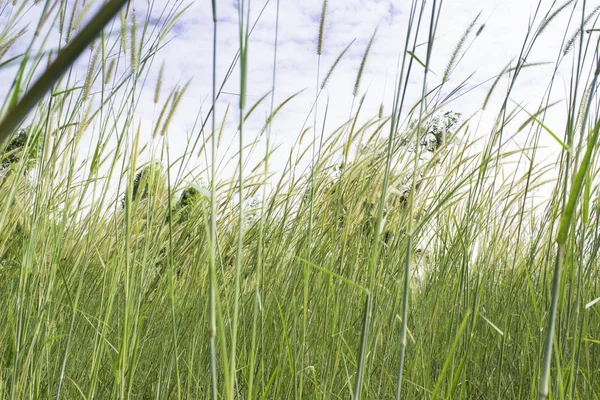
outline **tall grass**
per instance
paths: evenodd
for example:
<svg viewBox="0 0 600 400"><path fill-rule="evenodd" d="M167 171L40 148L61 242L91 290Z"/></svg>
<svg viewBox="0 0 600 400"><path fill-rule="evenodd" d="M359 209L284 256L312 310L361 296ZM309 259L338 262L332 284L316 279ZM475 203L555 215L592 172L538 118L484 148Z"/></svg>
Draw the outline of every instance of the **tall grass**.
<svg viewBox="0 0 600 400"><path fill-rule="evenodd" d="M356 39L364 44L353 92L329 96L353 96L348 120L337 128L328 128L329 104L319 98L354 41L333 58L332 66L321 82L321 58L329 57L326 35L331 2L323 1L317 31L315 98L310 114L314 126L302 127L285 165L273 165L271 131L280 111L297 102L297 94L278 100L279 1L264 7L275 7L272 85L254 105L246 104L253 26L250 1L239 2L239 51L225 75L218 71L220 4L213 0L212 100L209 112L200 116L184 155L175 160L168 139L189 82L164 95L169 64L155 60L187 7L180 2L150 3L145 7L109 2L83 27L92 7L74 2L45 2L31 43L21 25L28 10L20 3L0 5L9 22L0 35L0 68L15 67L15 78L2 105L0 136L3 140L0 172L0 398L229 398L399 398L598 399L600 391L600 278L597 257L600 246L597 145L600 130L597 85L600 61L596 24L599 12L584 1L538 3L517 59L496 71L480 108L495 115L491 126L483 126L475 117L455 115L469 82L452 79L472 41L479 40L483 27L466 26L440 77L431 70L439 48L437 27L449 2L412 0L402 43L390 115L362 116L363 105L374 100L359 90L377 36ZM525 70L543 66L529 57L550 29L564 29L563 40L546 93L536 106L511 101ZM218 158L229 114L218 107L222 89L236 68L240 69L239 98L232 160ZM138 112L141 97L151 83L156 115L146 144ZM571 67L566 100L554 103L553 91L560 67ZM547 115L562 104L566 111L565 129L550 128ZM252 141L244 122L251 118L264 124L256 141ZM238 166L231 177L219 175L218 166L231 161ZM547 143L559 150L543 162L540 150ZM264 155L254 166L249 161L263 139ZM49 43L44 31L58 30L61 43ZM266 118L254 112L264 100L270 101ZM17 43L27 50L20 55L8 50ZM567 25L560 27L555 18L569 15ZM414 104L408 100L413 89L420 94ZM93 138L86 155L83 138ZM161 71L153 83L153 69Z"/></svg>

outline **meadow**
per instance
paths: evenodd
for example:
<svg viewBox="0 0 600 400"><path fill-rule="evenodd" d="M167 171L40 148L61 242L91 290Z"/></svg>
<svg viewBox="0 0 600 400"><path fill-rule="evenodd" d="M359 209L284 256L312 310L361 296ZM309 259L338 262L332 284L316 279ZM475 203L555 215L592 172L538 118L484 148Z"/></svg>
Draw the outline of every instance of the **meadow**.
<svg viewBox="0 0 600 400"><path fill-rule="evenodd" d="M205 3L214 16L212 108L198 120L184 155L174 159L169 150L168 130L187 91L186 83L167 91L161 84L163 69L157 59L187 6L180 1L147 2L160 11L158 20L124 0L77 2L43 0L34 5L42 10L36 26L19 23L33 2L0 1L6 24L0 31L0 68L13 68L15 74L0 111L0 398L5 399L525 399L600 399L600 199L598 191L600 104L597 92L600 58L597 23L600 10L584 1L540 2L517 58L497 70L481 108L486 109L492 96L502 97L491 126L482 126L455 106L468 82L452 82L452 73L484 26L476 19L464 31L442 73L431 75L428 67L436 53L436 28L450 2L412 0L395 81L393 107L366 118L360 111L364 100L361 79L376 33L370 38L357 71L349 119L336 129L325 128L326 100L318 98L347 50L317 72L314 108L283 165L272 165L271 127L281 110L294 105L295 95L275 102L277 62L273 66L273 84L266 96L252 103L246 98L248 55L252 53L249 1L239 0L239 51L230 68L239 71L239 98L219 120L215 109L225 81L217 81L219 3ZM562 102L552 102L550 93L526 108L509 100L523 70L540 67L528 56L550 29L565 29L560 53L547 56L557 67L568 64L571 72ZM144 142L136 112L143 87L151 86L156 110L151 138ZM270 108L260 134L250 147L244 145L245 125L259 105ZM564 126L552 130L544 121L557 107L566 110ZM315 55L320 61L328 2L324 0ZM234 144L222 140L227 118L235 121ZM406 91L418 76L419 101L408 104ZM218 164L227 161L237 165L232 176L218 176ZM544 143L559 149L550 159L539 157ZM552 24L564 14L579 15L564 26ZM32 39L23 53L10 50L26 37ZM220 146L230 145L231 160L219 160ZM92 131L94 139L83 157L82 142ZM75 74L75 61L87 65L84 77ZM160 69L158 82L148 81L148 71ZM521 148L507 138L526 137ZM251 165L249 153L263 155Z"/></svg>

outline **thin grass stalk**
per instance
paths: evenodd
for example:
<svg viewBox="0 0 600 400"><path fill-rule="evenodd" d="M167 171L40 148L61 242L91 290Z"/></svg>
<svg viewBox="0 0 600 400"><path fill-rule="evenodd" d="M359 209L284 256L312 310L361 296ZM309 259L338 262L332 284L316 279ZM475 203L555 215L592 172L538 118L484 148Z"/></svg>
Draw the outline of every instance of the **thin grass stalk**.
<svg viewBox="0 0 600 400"><path fill-rule="evenodd" d="M589 304L584 307L578 322L579 326L580 324L579 330L577 352L576 357L576 373L574 378L575 382L573 384L573 397L575 394L577 381L580 374L583 375L583 372L579 373L580 364L580 360L583 343L583 336L587 326L588 310ZM594 247L592 253L590 254L588 267L584 282L588 282L591 281L591 276L593 269L592 267L598 252L600 241L598 240L599 236L598 232L600 232L599 228L600 218L598 218L598 214L596 214L596 218L593 237ZM587 367L589 368L589 357Z"/></svg>
<svg viewBox="0 0 600 400"><path fill-rule="evenodd" d="M407 344L407 339L406 334L408 321L409 283L413 242L413 234L414 202L416 189L417 175L423 115L425 111L425 103L427 88L427 78L431 63L431 58L433 47L437 22L436 15L436 0L432 3L427 51L426 65L423 78L422 92L418 119L417 132L415 140L415 153L413 165L413 174L411 184L411 188L409 193L407 219L408 217L407 233L406 256L404 266L404 279L403 294L402 317L400 335L401 341L400 346L400 355L396 396L397 400L400 398L404 365L405 351ZM441 9L443 0L440 0L440 4L438 10L438 14Z"/></svg>
<svg viewBox="0 0 600 400"><path fill-rule="evenodd" d="M212 126L211 149L210 202L210 222L209 237L210 253L209 257L210 279L210 315L209 330L210 360L212 399L218 400L218 390L216 356L216 345L215 341L217 333L216 331L217 327L217 300L216 255L217 226L216 225L217 212L216 205L216 171L215 167L217 162L216 153L216 99L217 101L216 86L217 50L217 17L216 0L212 0L213 29L212 80L212 109L211 122Z"/></svg>
<svg viewBox="0 0 600 400"><path fill-rule="evenodd" d="M407 53L415 15L416 11L417 1L414 0L411 7L409 22L407 27L405 44L404 45L401 70L395 90L395 95L393 108L392 119L388 141L388 164L391 162L391 152L394 146L394 140L398 127L398 123L408 81L409 69L404 86L404 90L401 90L406 66ZM403 297L402 316L400 335L400 351L396 391L396 400L400 398L401 392L405 350L407 343L407 319L409 280L410 272L408 263L406 263L404 273ZM418 35L418 27L415 33L415 45ZM386 165L386 173L390 166Z"/></svg>
<svg viewBox="0 0 600 400"><path fill-rule="evenodd" d="M324 33L327 9L327 4L328 0L323 0L320 19L319 30L317 41L317 52L316 87L315 91L313 132L312 151L311 182L311 192L309 214L309 227L308 231L309 235L308 240L312 244L313 207L315 188L315 182L314 177L316 164L317 164L316 160L318 157L315 150L317 138L318 101L320 93L319 87L321 58L323 49ZM302 397L302 391L303 373L300 378L301 381L300 386L300 397ZM303 347L305 343L305 338L303 334ZM308 260L310 263L310 253L308 256Z"/></svg>
<svg viewBox="0 0 600 400"><path fill-rule="evenodd" d="M238 183L238 222L237 251L235 273L234 306L233 315L231 347L230 370L230 381L226 383L228 388L226 395L228 399L234 399L234 390L236 379L236 362L237 340L239 316L239 304L242 258L243 254L244 224L244 182L243 178L244 162L243 156L244 150L243 138L244 118L244 113L246 98L247 66L248 44L248 31L250 8L250 1L246 2L242 0L238 3L239 13L239 32L240 54L240 85L239 108L239 126Z"/></svg>
<svg viewBox="0 0 600 400"><path fill-rule="evenodd" d="M550 312L546 335L545 338L543 356L542 367L540 376L539 397L540 400L548 399L549 389L551 356L553 344L553 339L556 322L556 314L558 307L558 299L560 295L561 275L565 248L564 244L558 244L557 251L556 261L552 286Z"/></svg>
<svg viewBox="0 0 600 400"><path fill-rule="evenodd" d="M317 159L319 158L316 152L317 130L318 106L318 101L320 92L319 87L321 57L323 49L324 33L327 9L327 0L323 0L317 42L317 47L316 51L317 55L316 84L314 106L313 140L311 144L312 150L312 159L310 171L310 187L309 214L307 238L308 244L308 252L305 256L309 263L312 259L313 243L314 205L314 200L316 187L315 174L316 167L318 163ZM304 283L303 290L303 328L302 333L301 372L299 378L299 390L298 397L303 398L304 378L304 365L308 363L308 349L306 344L308 309L308 283L310 275L310 271L307 265L303 265L303 272Z"/></svg>
<svg viewBox="0 0 600 400"><path fill-rule="evenodd" d="M171 203L172 195L170 171L166 170L167 180L167 193L168 237L168 246L169 248L167 253L169 294L171 306L171 316L172 328L171 326L173 345L173 356L176 372L177 399L181 399L182 395L179 361L178 336L178 329L175 303L174 280L174 265L173 254L174 250L173 241L173 208ZM164 142L165 150L167 161L167 166L171 166L169 154L168 138ZM154 171L152 176L154 179Z"/></svg>
<svg viewBox="0 0 600 400"><path fill-rule="evenodd" d="M503 334L505 335L502 335L501 347L500 356L500 362L498 374L497 385L497 399L500 400L503 398L501 388L502 390L502 373L504 362L503 364L506 339L507 334Z"/></svg>
<svg viewBox="0 0 600 400"><path fill-rule="evenodd" d="M262 316L261 293L262 276L264 260L263 248L264 244L266 216L266 208L267 186L269 174L270 140L272 124L270 121L266 131L265 140L265 152L263 178L263 187L261 203L261 211L258 242L257 247L256 283L253 321L252 330L249 368L248 389L247 396L248 400L252 400L254 394L253 389L255 375L256 343L256 337L258 329L257 322L259 311L261 314L261 331L263 326ZM270 115L273 115L275 97L276 81L279 22L280 0L277 0L276 5L274 46L271 93ZM264 342L261 334L261 348L264 348Z"/></svg>
<svg viewBox="0 0 600 400"><path fill-rule="evenodd" d="M117 385L120 398L125 398L128 365L129 345L130 334L129 329L129 322L132 317L130 308L131 304L131 276L132 254L131 248L132 228L133 185L135 178L135 172L137 160L139 135L134 135L132 144L129 169L129 182L127 190L126 206L125 211L125 238L123 251L125 260L123 273L124 277L123 303L124 311L122 333L121 343L119 347L118 374Z"/></svg>
<svg viewBox="0 0 600 400"><path fill-rule="evenodd" d="M571 367L568 381L570 386L570 398L575 399L577 376L578 376L580 347L581 347L582 333L580 329L580 322L582 317L581 309L583 305L582 292L583 288L584 272L585 259L584 259L586 240L586 236L585 234L580 238L579 255L579 260L577 270L577 290L575 302L573 333L574 343L571 358ZM589 228L587 224L589 221L585 211L582 220L582 230L584 231ZM585 197L589 198L589 192L587 192L588 185L586 183L586 192Z"/></svg>

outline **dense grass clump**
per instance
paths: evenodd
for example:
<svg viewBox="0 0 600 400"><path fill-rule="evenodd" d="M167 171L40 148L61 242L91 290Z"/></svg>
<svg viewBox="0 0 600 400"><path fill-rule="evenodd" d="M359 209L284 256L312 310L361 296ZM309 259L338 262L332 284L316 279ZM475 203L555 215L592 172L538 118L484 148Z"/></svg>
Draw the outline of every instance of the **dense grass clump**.
<svg viewBox="0 0 600 400"><path fill-rule="evenodd" d="M328 1L323 1L315 59L318 64L312 128L304 128L285 165L272 165L271 127L280 111L296 100L296 94L275 104L279 1L277 5L271 105L261 135L250 147L244 144L245 124L266 95L255 105L245 104L252 25L249 0L238 3L240 50L231 67L240 67L238 116L233 119L240 145L229 148L237 167L232 177L218 175L221 138L231 115L218 109L221 88L214 70L212 108L200 118L184 155L174 160L169 148L169 129L190 83L178 86L162 101L164 62L152 91L156 112L151 132L143 135L137 108L155 58L186 9L179 1L134 10L133 3L108 1L97 18L87 18L91 5L42 2L38 32L61 32L57 50L35 35L25 53L14 55L9 49L27 36L18 22L28 10L17 2L0 6L0 13L12 12L7 28L0 33L0 68L15 67L15 79L3 101L1 115L0 220L0 399L86 398L179 399L207 398L532 399L600 399L600 226L597 149L600 126L597 88L600 55L594 26L599 12L580 1L541 6L536 10L519 58L497 73L481 108L491 108L489 100L503 78L509 82L491 127L481 127L475 118L453 112L455 99L464 95L465 81L452 88L452 76L468 44L482 33L475 20L466 28L441 78L430 71L442 1L412 1L390 114L363 117L360 83L377 36L373 33L360 61L348 121L333 131L326 128L327 110L319 96L350 45L343 50L321 83L320 61L326 45ZM533 114L509 101L523 69L539 67L527 58L557 16L570 12L581 17L565 26L565 41L555 66L573 65L567 91L565 128L558 134L543 122L552 108L550 89ZM217 66L218 2L213 1L214 33L213 66ZM555 145L561 151L540 163L542 143ZM421 93L417 104L407 104L407 89ZM257 165L250 165L249 152L265 152ZM523 147L511 145L516 133L526 136ZM415 50L425 41L426 57L418 58ZM77 45L86 58L75 63ZM89 151L82 146L82 138L92 138ZM56 59L69 61L57 70Z"/></svg>

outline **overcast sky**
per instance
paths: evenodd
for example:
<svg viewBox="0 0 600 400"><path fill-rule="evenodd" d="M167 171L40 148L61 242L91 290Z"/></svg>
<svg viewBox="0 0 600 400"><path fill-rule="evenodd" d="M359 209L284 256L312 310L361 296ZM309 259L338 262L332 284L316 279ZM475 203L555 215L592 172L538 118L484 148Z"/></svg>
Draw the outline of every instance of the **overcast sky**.
<svg viewBox="0 0 600 400"><path fill-rule="evenodd" d="M356 40L337 68L320 99L319 116L323 117L325 104L329 99L329 107L326 131L332 131L348 118L353 98L352 91L363 53L374 30L378 30L362 79L359 96L368 93L361 112L365 119L375 116L383 102L385 112L390 112L398 60L403 47L410 4L406 1L349 0L341 1L331 0L328 4L321 67L321 79L340 53L352 40ZM448 0L444 2L433 54L429 88L438 84L453 50L465 30L480 12L475 31L484 23L484 28L474 42L474 32L467 42L469 47L447 86L449 91L473 73L466 89L474 89L448 106L468 117L479 110L495 76L521 51L530 20L539 2L532 0ZM291 145L298 136L314 100L316 82L317 58L316 49L322 1L282 1L280 5L279 40L275 96L276 103L301 90L307 89L285 107L273 123L273 140L284 148ZM167 63L171 86L193 75L194 79L188 95L189 100L178 114L178 123L189 124L199 105L210 100L212 17L209 2L195 2L177 29L177 36L162 54ZM271 0L262 14L250 40L248 101L250 105L271 88L276 2ZM235 1L218 3L219 33L219 59L218 77L222 78L238 47L238 22ZM512 97L516 101L529 104L532 112L537 108L548 85L554 65L524 71ZM530 62L544 61L554 62L560 50L569 15L568 11L550 25L532 53ZM482 121L482 134L489 134L491 118L495 116L509 79L504 79L499 86L493 104ZM408 106L412 107L421 94L422 74L414 73L408 93ZM237 94L239 85L236 74L225 87L225 92ZM256 20L265 2L252 1L252 21ZM219 105L221 112L228 102L237 107L235 95L225 95ZM249 135L260 128L264 117L249 122ZM272 168L278 168L288 153L281 150ZM539 13L537 24L553 2L545 1ZM555 98L565 98L564 86L559 83ZM421 46L415 54L425 61L426 46ZM237 118L233 113L230 126L234 128ZM567 84L569 76L559 75Z"/></svg>
<svg viewBox="0 0 600 400"><path fill-rule="evenodd" d="M361 114L365 120L376 115L382 103L386 114L390 112L399 56L403 48L410 2L393 0L330 0L328 4L321 67L321 80L341 51L354 39L355 41L336 69L319 101L319 126L328 100L329 108L325 132L331 132L348 118L353 99L352 91L363 53L374 30L378 30L361 82L359 97L367 93ZM479 111L493 79L520 52L538 0L445 0L434 46L428 87L432 88L439 83L448 60L462 34L477 15L481 13L474 30L466 43L467 50L446 88L448 92L471 74L462 96L447 107L468 116L474 115L472 131L480 120L478 135L489 135L491 124L507 86L508 79L502 80L487 112ZM199 134L191 129L198 114L204 117L210 106L212 66L212 16L211 1L193 1L174 28L168 45L156 56L138 112L148 139L156 116L152 95L160 64L165 61L164 89L160 104L164 102L168 91L193 79L169 130L169 143L174 154L181 154L188 138ZM281 0L280 5L275 104L279 103L295 92L305 90L284 108L272 123L273 143L282 146L273 159L272 169L281 169L290 147L297 139L314 101L316 87L317 57L316 50L322 0ZM548 27L532 52L528 62L551 62L551 65L524 70L511 97L534 113L547 89L564 36L571 37L580 18L580 4L569 27L570 7ZM276 1L253 0L251 4L251 21L257 23L249 42L248 107L271 89L275 32ZM218 25L218 57L217 80L222 80L239 46L237 0L217 1ZM238 67L225 88L225 92L218 104L217 116L221 118L227 105L232 105L223 142L234 141L237 122ZM558 100L565 98L570 76L570 57L558 74L552 97ZM246 136L248 143L255 138L266 117L269 101L248 121ZM420 97L423 76L416 71L408 89L408 108ZM548 117L547 124L559 133L564 131L564 102ZM6 93L12 70L4 67L0 72L0 93ZM549 8L563 3L544 0L534 25L538 25ZM422 45L415 52L420 59L425 60L426 45ZM587 1L587 11L599 6L600 0ZM135 7L144 11L146 2L134 1ZM156 0L154 9L160 11L165 0ZM556 149L556 142L549 140L542 144ZM485 27L475 41L474 34L484 23ZM35 18L37 5L29 13L31 20ZM233 168L224 168L223 173L230 174ZM262 158L261 147L254 156ZM314 124L312 115L307 125ZM6 12L0 19L6 22ZM527 119L524 113L520 121Z"/></svg>

